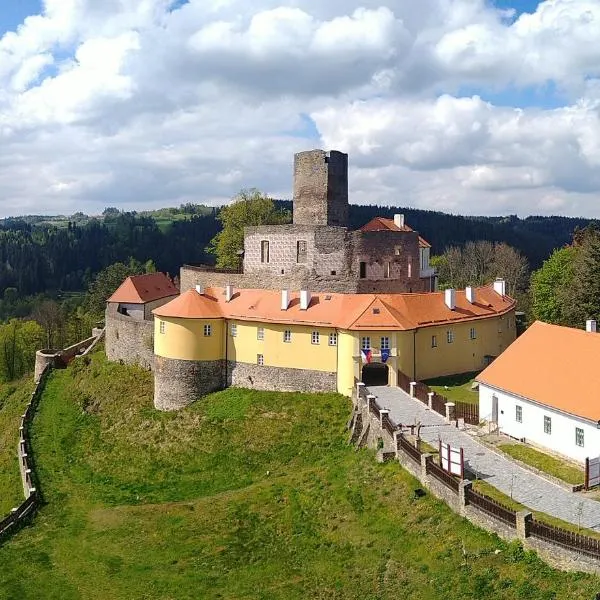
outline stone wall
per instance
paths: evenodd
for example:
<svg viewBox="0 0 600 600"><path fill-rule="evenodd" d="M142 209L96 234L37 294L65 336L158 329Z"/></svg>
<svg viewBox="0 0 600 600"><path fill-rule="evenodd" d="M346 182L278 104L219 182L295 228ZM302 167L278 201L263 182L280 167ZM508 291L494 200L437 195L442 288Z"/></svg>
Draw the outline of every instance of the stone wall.
<svg viewBox="0 0 600 600"><path fill-rule="evenodd" d="M224 388L224 360L210 361L189 361L172 359L156 356L154 363L154 404L157 409L167 411L180 409L210 393Z"/></svg>
<svg viewBox="0 0 600 600"><path fill-rule="evenodd" d="M294 224L315 225L333 225L346 227L348 223L349 208L348 197L348 155L337 151L326 152L322 150L313 150L296 154L294 158L294 200L293 220Z"/></svg>
<svg viewBox="0 0 600 600"><path fill-rule="evenodd" d="M105 315L105 347L108 360L128 364L136 364L148 369L152 369L154 360L153 344L154 334L154 320L137 320L117 312L117 304L109 303Z"/></svg>
<svg viewBox="0 0 600 600"><path fill-rule="evenodd" d="M396 293L429 291L430 281L420 279L418 236L417 232L368 232L352 231L339 227L294 225L246 227L244 273L225 273L187 265L182 266L180 277L181 292L187 291L200 284L206 287L223 287L229 284L240 289L283 289L294 290L307 289L313 292L354 293ZM306 242L306 262L297 263L298 241ZM261 263L261 244L264 240L269 242L269 263ZM360 262L365 262L366 278L360 278ZM386 277L387 263L390 277ZM411 265L409 278L409 261Z"/></svg>
<svg viewBox="0 0 600 600"><path fill-rule="evenodd" d="M262 390L314 392L335 392L337 388L337 377L335 373L289 368L266 366L260 366L255 364L227 361L226 384L246 388Z"/></svg>

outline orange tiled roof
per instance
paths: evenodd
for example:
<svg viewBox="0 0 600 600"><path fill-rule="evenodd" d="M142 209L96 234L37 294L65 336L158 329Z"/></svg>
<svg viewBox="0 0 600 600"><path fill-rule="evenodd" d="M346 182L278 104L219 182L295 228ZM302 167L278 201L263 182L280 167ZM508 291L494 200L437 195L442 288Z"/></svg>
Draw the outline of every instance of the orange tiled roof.
<svg viewBox="0 0 600 600"><path fill-rule="evenodd" d="M475 289L476 302L472 304L467 301L464 291L456 291L456 309L451 311L445 304L443 292L417 294L335 294L321 293L313 295L308 310L301 310L299 294L290 294L290 304L286 311L281 310L281 292L273 290L251 289L236 290L230 302L225 302L225 292L223 288L207 288L203 295L192 289L166 304L154 310L153 314L160 317L191 318L225 318L238 320L327 326L349 330L409 330L417 328L483 318L504 313L514 308L516 302L510 298L500 296L490 286Z"/></svg>
<svg viewBox="0 0 600 600"><path fill-rule="evenodd" d="M366 232L373 231L389 231L410 232L414 231L411 227L405 224L401 227L399 227L395 224L394 220L381 217L375 217L369 222L359 229ZM419 236L419 246L425 248L430 248L431 246L425 239Z"/></svg>
<svg viewBox="0 0 600 600"><path fill-rule="evenodd" d="M595 421L600 421L600 370L597 365L600 352L600 333L589 333L582 330L558 326L536 321L476 378L479 382L565 412Z"/></svg>
<svg viewBox="0 0 600 600"><path fill-rule="evenodd" d="M111 302L141 304L170 296L176 295L180 292L170 279L163 273L152 273L148 274L131 276L126 279L112 295L107 302Z"/></svg>

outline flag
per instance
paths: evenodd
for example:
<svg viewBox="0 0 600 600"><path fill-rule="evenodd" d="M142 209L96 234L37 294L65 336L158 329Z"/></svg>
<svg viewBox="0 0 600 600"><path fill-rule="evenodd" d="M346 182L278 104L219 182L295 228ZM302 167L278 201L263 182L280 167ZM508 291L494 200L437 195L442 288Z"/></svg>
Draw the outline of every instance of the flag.
<svg viewBox="0 0 600 600"><path fill-rule="evenodd" d="M388 349L382 349L381 352L381 359L383 363L386 363L390 355L390 350Z"/></svg>
<svg viewBox="0 0 600 600"><path fill-rule="evenodd" d="M372 356L372 352L370 349L366 350L362 349L364 350L361 350L361 354L362 362L365 363L370 363L371 361Z"/></svg>

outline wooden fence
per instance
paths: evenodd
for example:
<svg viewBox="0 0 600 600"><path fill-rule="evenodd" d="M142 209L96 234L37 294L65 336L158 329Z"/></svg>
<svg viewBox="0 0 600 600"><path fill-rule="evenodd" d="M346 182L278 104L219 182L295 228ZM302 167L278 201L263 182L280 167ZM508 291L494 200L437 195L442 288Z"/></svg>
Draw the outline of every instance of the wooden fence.
<svg viewBox="0 0 600 600"><path fill-rule="evenodd" d="M600 559L600 540L566 530L533 519L526 524L526 530L527 534L574 552L587 555L595 558Z"/></svg>
<svg viewBox="0 0 600 600"><path fill-rule="evenodd" d="M474 404L458 401L450 400L444 396L433 391L424 382L416 382L415 389L415 398L425 404L429 404L429 393L433 392L431 403L431 409L445 417L446 413L446 403L452 401L455 406L455 417L458 419L464 419L465 423L478 425L480 421L478 404ZM398 373L398 386L409 394L410 392L410 378L400 371Z"/></svg>
<svg viewBox="0 0 600 600"><path fill-rule="evenodd" d="M442 469L442 467L436 464L430 456L426 462L426 473L436 478L440 482L458 494L459 488L459 480L454 477Z"/></svg>
<svg viewBox="0 0 600 600"><path fill-rule="evenodd" d="M513 528L516 528L516 511L509 509L509 508L486 495L477 492L469 488L466 492L466 502L471 505L475 506L487 514L499 520Z"/></svg>
<svg viewBox="0 0 600 600"><path fill-rule="evenodd" d="M414 446L402 435L397 435L397 449L403 451L406 455L420 465L422 453Z"/></svg>

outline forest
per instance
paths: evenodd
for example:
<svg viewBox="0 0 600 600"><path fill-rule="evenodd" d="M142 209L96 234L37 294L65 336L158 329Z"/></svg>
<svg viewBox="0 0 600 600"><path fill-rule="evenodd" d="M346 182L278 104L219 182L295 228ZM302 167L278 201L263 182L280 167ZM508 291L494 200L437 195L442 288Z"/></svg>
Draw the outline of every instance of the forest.
<svg viewBox="0 0 600 600"><path fill-rule="evenodd" d="M240 245L243 224L270 224L290 221L292 202L268 199L256 190L245 190L236 197L237 202L222 208L191 204L140 213L124 212L111 206L95 217L77 213L69 217L27 216L0 220L0 380L12 380L31 369L35 349L42 347L61 347L86 335L93 324L102 319L105 300L127 275L157 270L176 276L183 263L216 264L223 246ZM584 269L574 266L575 256L590 269L595 268L586 249L597 239L596 234L584 235L581 231L596 231L593 223L586 219L559 217L470 217L399 207L363 206L350 205L350 226L357 229L375 216L391 217L394 213L403 213L407 222L432 244L433 261L440 275L440 287L482 284L500 274L508 280L510 290L529 317L571 324L579 323L581 315L594 312L588 303L574 310L571 279L561 280L564 291L557 301L547 286L555 286L557 260L564 257L565 247L577 247L585 249L569 251L569 270Z"/></svg>

